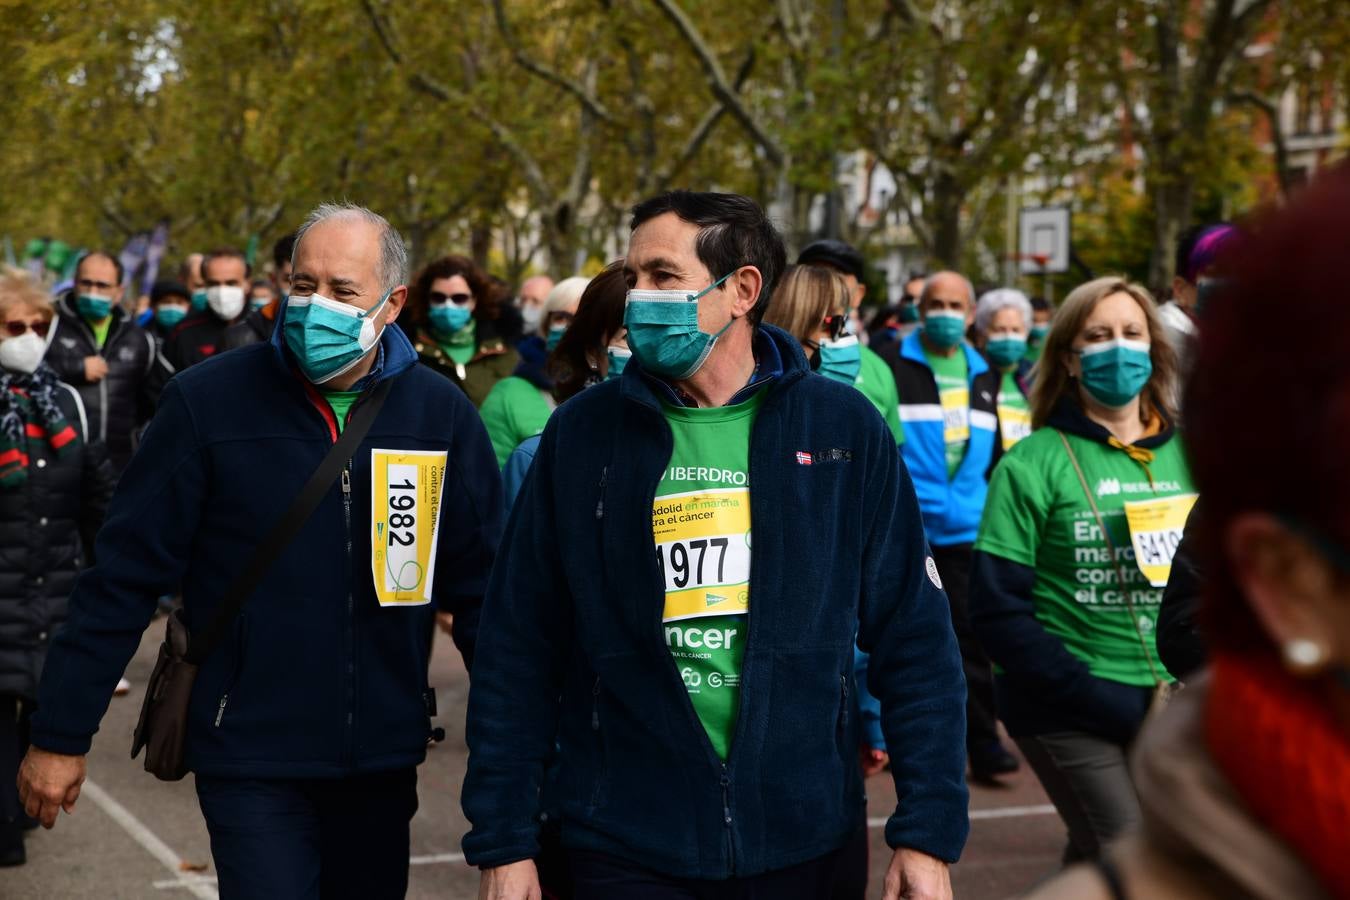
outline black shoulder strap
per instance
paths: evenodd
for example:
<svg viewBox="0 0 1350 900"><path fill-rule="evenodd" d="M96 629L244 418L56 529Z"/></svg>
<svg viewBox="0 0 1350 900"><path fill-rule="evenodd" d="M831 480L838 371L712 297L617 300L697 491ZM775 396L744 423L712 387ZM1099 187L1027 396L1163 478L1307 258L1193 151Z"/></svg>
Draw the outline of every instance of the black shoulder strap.
<svg viewBox="0 0 1350 900"><path fill-rule="evenodd" d="M369 431L390 390L393 378L379 383L368 397L357 404L343 432L287 510L260 542L253 555L226 591L215 616L207 628L191 638L186 660L199 666L218 645L257 586L317 507Z"/></svg>

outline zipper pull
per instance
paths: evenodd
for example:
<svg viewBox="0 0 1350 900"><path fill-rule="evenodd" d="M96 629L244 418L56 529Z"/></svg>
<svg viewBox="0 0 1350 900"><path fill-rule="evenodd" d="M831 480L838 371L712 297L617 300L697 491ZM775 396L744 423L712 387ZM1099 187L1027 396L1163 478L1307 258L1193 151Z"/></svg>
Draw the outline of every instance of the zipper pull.
<svg viewBox="0 0 1350 900"><path fill-rule="evenodd" d="M229 695L227 692L221 699L218 708L218 712L214 722L214 727L220 727L226 708L228 701Z"/></svg>
<svg viewBox="0 0 1350 900"><path fill-rule="evenodd" d="M599 486L599 490L600 496L596 507L595 516L597 520L602 519L604 512L604 498L607 479L607 466L602 468L602 475Z"/></svg>
<svg viewBox="0 0 1350 900"><path fill-rule="evenodd" d="M346 497L350 497L351 491L351 483L350 472L348 468L344 468L342 472L341 481L342 492Z"/></svg>
<svg viewBox="0 0 1350 900"><path fill-rule="evenodd" d="M594 731L598 731L600 726L598 712L598 700L600 693L600 679L597 677L593 687L593 704L591 724Z"/></svg>

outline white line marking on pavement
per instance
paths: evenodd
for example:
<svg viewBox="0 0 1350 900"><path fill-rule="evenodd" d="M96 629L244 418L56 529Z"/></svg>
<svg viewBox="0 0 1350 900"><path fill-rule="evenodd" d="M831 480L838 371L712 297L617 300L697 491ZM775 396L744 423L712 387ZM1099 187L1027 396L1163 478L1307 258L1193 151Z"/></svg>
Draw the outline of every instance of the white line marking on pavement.
<svg viewBox="0 0 1350 900"><path fill-rule="evenodd" d="M182 859L134 815L94 782L85 780L81 793L95 803L152 856L175 876L179 876ZM179 878L181 885L203 900L218 900L218 891L212 885Z"/></svg>
<svg viewBox="0 0 1350 900"><path fill-rule="evenodd" d="M969 817L972 821L1050 815L1057 814L1054 805L1039 805L999 807L986 809L970 810ZM868 823L869 827L884 827L889 820L885 818L869 818Z"/></svg>
<svg viewBox="0 0 1350 900"><path fill-rule="evenodd" d="M441 864L464 862L465 858L464 853L442 853L433 855L415 856L410 858L410 866Z"/></svg>

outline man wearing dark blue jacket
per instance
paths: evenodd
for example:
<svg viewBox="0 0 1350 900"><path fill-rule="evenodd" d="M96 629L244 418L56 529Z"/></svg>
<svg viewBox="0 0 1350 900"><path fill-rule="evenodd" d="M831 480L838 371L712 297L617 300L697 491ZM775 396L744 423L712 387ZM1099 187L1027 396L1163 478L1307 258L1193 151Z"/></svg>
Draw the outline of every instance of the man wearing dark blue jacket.
<svg viewBox="0 0 1350 900"><path fill-rule="evenodd" d="M211 621L228 584L336 442L351 413L383 382L392 382L381 410L347 467L236 617L232 634L205 660L195 681L187 723L186 756L209 829L222 895L228 898L402 897L406 886L410 820L417 806L415 767L423 760L435 704L425 678L435 611L455 614L455 640L468 659L500 528L501 491L492 449L471 405L452 384L423 366L395 321L404 303L407 260L402 240L384 219L360 207L327 204L315 210L300 230L294 257L294 287L272 340L215 357L175 377L120 485L97 541L97 565L82 575L70 600L70 618L51 646L19 786L29 812L51 828L62 805L70 812L84 777L84 758L116 682L162 596L181 585L188 628L195 632Z"/></svg>
<svg viewBox="0 0 1350 900"><path fill-rule="evenodd" d="M551 419L512 515L485 602L467 725L470 759L462 799L473 830L463 840L467 860L483 869L482 899L537 898L541 826L558 820L578 899L662 900L694 896L862 897L866 883L866 809L858 758L852 655L855 639L874 654L869 682L881 701L899 802L885 832L894 853L885 897L951 897L947 865L958 858L968 831L964 769L964 684L950 619L911 485L888 427L861 393L811 373L796 340L760 321L784 263L782 240L759 207L743 196L675 191L636 206L626 265L630 286L625 319L633 362L622 376L569 400Z"/></svg>

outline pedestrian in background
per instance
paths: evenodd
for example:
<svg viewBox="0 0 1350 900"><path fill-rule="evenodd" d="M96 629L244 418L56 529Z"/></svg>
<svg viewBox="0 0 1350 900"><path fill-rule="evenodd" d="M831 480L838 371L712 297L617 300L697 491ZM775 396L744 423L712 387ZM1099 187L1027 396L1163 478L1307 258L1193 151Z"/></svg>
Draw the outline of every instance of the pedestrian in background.
<svg viewBox="0 0 1350 900"><path fill-rule="evenodd" d="M293 234L288 234L277 241L272 248L273 271L269 279L254 281L250 294L250 306L242 320L231 325L224 331L224 349L232 349L254 343L267 342L271 338L280 309L290 289L290 276L295 238Z"/></svg>
<svg viewBox="0 0 1350 900"><path fill-rule="evenodd" d="M222 248L205 255L200 263L201 277L206 308L193 313L175 328L166 344L165 355L175 372L180 372L227 349L226 334L230 326L242 321L246 313L247 290L252 269L243 253L233 248Z"/></svg>
<svg viewBox="0 0 1350 900"><path fill-rule="evenodd" d="M525 336L515 347L520 359L513 374L494 385L482 405L480 412L500 465L504 466L508 458L522 441L541 432L556 405L553 392L554 384L547 365L551 354L557 347L575 315L580 298L588 282L585 277L566 278L553 287L543 305L540 323L534 333Z"/></svg>
<svg viewBox="0 0 1350 900"><path fill-rule="evenodd" d="M55 312L44 292L19 275L0 275L0 867L24 863L23 830L36 824L24 815L16 786L19 762L27 751L29 727L44 661L55 630L66 618L68 596L82 567L91 559L94 536L102 521L115 478L102 445L92 440L86 411L77 390L61 382L43 359Z"/></svg>
<svg viewBox="0 0 1350 900"><path fill-rule="evenodd" d="M1001 288L986 292L977 303L975 319L975 343L1000 377L997 400L1000 449L1005 452L1032 432L1028 396L1032 363L1026 360L1029 333L1033 322L1033 309L1025 294L1015 289Z"/></svg>
<svg viewBox="0 0 1350 900"><path fill-rule="evenodd" d="M1174 396L1177 360L1148 292L1136 285L1111 276L1080 285L1066 299L1047 338L1032 394L1032 433L1005 455L993 474L974 558L970 608L977 635L996 665L998 712L1068 827L1065 862L1099 857L1104 846L1138 821L1139 809L1126 757L1160 685L1171 680L1157 658L1153 632L1171 560L1165 535L1168 524L1179 532L1196 497L1168 398Z"/></svg>
<svg viewBox="0 0 1350 900"><path fill-rule="evenodd" d="M512 373L520 360L516 351L507 345L498 328L500 299L483 271L469 258L452 254L432 262L419 272L409 290L409 319L415 347L422 363L450 379L465 393L476 407L481 407L492 387Z"/></svg>

